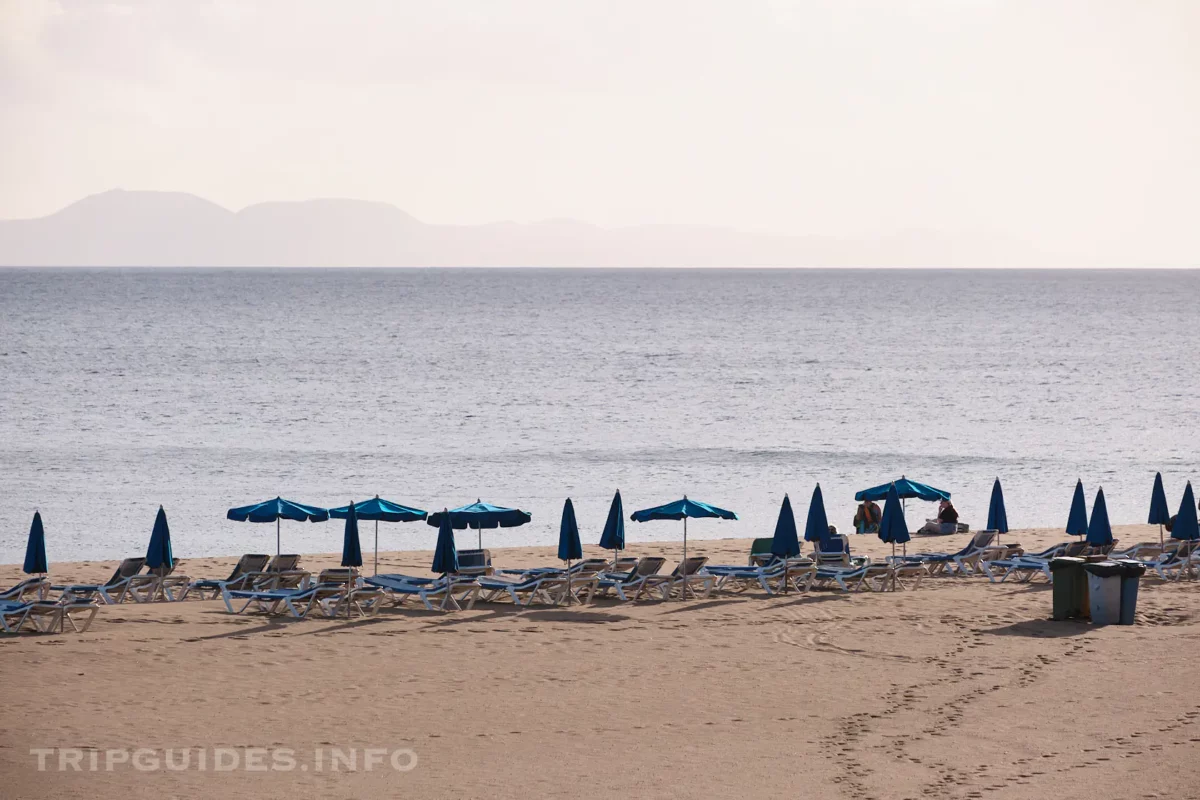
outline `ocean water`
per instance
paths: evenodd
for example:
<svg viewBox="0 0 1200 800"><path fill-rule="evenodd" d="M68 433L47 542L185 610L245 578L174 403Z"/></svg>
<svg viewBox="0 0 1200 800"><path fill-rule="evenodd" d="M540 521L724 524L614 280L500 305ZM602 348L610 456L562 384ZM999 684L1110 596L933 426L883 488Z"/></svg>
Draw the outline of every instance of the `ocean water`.
<svg viewBox="0 0 1200 800"><path fill-rule="evenodd" d="M689 495L739 512L738 522L693 521L691 538L770 536L783 493L790 493L802 526L813 484L821 483L832 523L849 530L855 490L904 474L952 491L963 520L982 527L993 477L1002 478L1014 528L1064 523L1075 479L1082 478L1090 500L1102 484L1114 523L1144 522L1154 473L1161 469L1174 508L1187 478L1200 479L1200 272L685 270L0 270L0 563L19 562L34 509L45 517L50 560L116 558L143 553L158 504L168 509L177 556L274 552L275 526L225 521L225 508L279 495L318 505L338 505L376 495L432 510L483 499L532 511L530 526L483 533L484 545L553 544L564 497L573 498L585 541L597 540L613 490L621 488L628 511ZM341 524L283 523L285 551L337 551ZM380 526L384 549L432 548L435 530L420 523ZM629 543L680 537L679 523L627 524ZM934 509L910 501L910 528ZM475 532L462 532L460 546L475 543Z"/></svg>

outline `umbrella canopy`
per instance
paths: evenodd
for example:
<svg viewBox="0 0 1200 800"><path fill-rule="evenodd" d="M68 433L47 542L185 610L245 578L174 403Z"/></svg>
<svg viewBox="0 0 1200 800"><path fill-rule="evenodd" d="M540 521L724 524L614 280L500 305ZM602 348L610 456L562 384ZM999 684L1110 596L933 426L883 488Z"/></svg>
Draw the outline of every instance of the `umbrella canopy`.
<svg viewBox="0 0 1200 800"><path fill-rule="evenodd" d="M791 558L800 554L800 548L797 528L789 496L785 494L780 510L772 541L771 551L773 555L783 558Z"/></svg>
<svg viewBox="0 0 1200 800"><path fill-rule="evenodd" d="M381 498L377 494L374 498L355 504L353 507L358 520L394 522L406 522L426 519L428 515L426 511L406 506ZM333 518L344 519L348 517L350 506L328 509L328 515Z"/></svg>
<svg viewBox="0 0 1200 800"><path fill-rule="evenodd" d="M458 529L470 528L479 530L479 546L482 550L482 529L518 527L531 521L531 514L521 510L497 506L477 499L475 503L446 511L431 514L426 518L427 524L440 528L443 515L447 515L453 528Z"/></svg>
<svg viewBox="0 0 1200 800"><path fill-rule="evenodd" d="M145 564L147 568L169 570L173 567L173 557L169 527L164 509L160 506L157 513L146 556Z"/></svg>
<svg viewBox="0 0 1200 800"><path fill-rule="evenodd" d="M1197 520L1197 508L1190 480L1186 486L1179 511L1172 529L1171 538L1189 541L1200 539L1200 527Z"/></svg>
<svg viewBox="0 0 1200 800"><path fill-rule="evenodd" d="M227 511L227 518L231 520L259 523L277 522L282 519L317 522L328 520L330 514L324 509L298 503L277 497L273 499L242 507L232 508Z"/></svg>
<svg viewBox="0 0 1200 800"><path fill-rule="evenodd" d="M804 537L806 541L812 542L825 541L829 535L829 526L821 489L818 482L813 492L808 512Z"/></svg>
<svg viewBox="0 0 1200 800"><path fill-rule="evenodd" d="M611 504L608 516L599 544L602 549L618 551L625 549L625 535L623 505L619 489L615 494Z"/></svg>
<svg viewBox="0 0 1200 800"><path fill-rule="evenodd" d="M1087 529L1086 540L1092 546L1107 546L1114 542L1102 488L1099 488L1093 507L1090 521Z"/></svg>
<svg viewBox="0 0 1200 800"><path fill-rule="evenodd" d="M884 509L880 523L878 535L883 542L894 544L905 543L911 539L907 526L898 490L894 486L886 496Z"/></svg>
<svg viewBox="0 0 1200 800"><path fill-rule="evenodd" d="M504 528L520 526L531 521L531 514L522 510L502 507L476 500L476 502L465 506L429 515L426 520L430 526L441 527L443 515L448 515L453 528L458 529L470 528L475 529L503 527Z"/></svg>
<svg viewBox="0 0 1200 800"><path fill-rule="evenodd" d="M358 528L358 517L355 506L351 504L345 518L344 536L341 565L347 567L361 567L363 563Z"/></svg>
<svg viewBox="0 0 1200 800"><path fill-rule="evenodd" d="M988 514L987 529L996 531L1000 533L1007 533L1009 529L1001 484L999 478L995 479L992 491Z"/></svg>
<svg viewBox="0 0 1200 800"><path fill-rule="evenodd" d="M1065 531L1070 535L1085 536L1088 531L1088 520L1084 492L1081 479L1076 486Z"/></svg>
<svg viewBox="0 0 1200 800"><path fill-rule="evenodd" d="M688 518L717 518L729 520L738 520L736 513L713 506L704 502L691 500L685 496L683 499L659 506L634 512L631 516L631 520L638 522L645 522L655 520L682 520Z"/></svg>
<svg viewBox="0 0 1200 800"><path fill-rule="evenodd" d="M572 501L568 497L564 504L560 526L558 549L558 560L566 561L582 559L582 548L580 536Z"/></svg>
<svg viewBox="0 0 1200 800"><path fill-rule="evenodd" d="M277 556L280 552L280 519L299 521L308 520L312 522L326 521L329 517L328 512L324 509L294 502L277 497L273 499L242 507L232 508L227 511L227 519L260 523L275 522L277 527Z"/></svg>
<svg viewBox="0 0 1200 800"><path fill-rule="evenodd" d="M1148 524L1157 525L1164 525L1170 521L1170 512L1164 489L1161 473L1156 473L1153 487L1148 520Z"/></svg>
<svg viewBox="0 0 1200 800"><path fill-rule="evenodd" d="M444 511L439 515L441 519L431 572L443 574L443 575L457 573L459 569L458 558L450 515Z"/></svg>
<svg viewBox="0 0 1200 800"><path fill-rule="evenodd" d="M40 511L35 511L29 534L23 567L23 572L27 574L43 574L48 573L48 562L45 547L45 538L43 524L40 515Z"/></svg>
<svg viewBox="0 0 1200 800"><path fill-rule="evenodd" d="M885 500L894 486L899 499L916 498L928 501L950 500L951 493L920 483L910 480L903 476L901 479L857 492L855 496L855 501L874 500Z"/></svg>

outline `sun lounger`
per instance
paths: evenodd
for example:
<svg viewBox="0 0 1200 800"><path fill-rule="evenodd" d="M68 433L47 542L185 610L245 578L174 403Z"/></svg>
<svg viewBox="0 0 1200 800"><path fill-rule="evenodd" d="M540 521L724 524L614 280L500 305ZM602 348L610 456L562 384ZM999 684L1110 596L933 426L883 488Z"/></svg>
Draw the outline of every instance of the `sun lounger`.
<svg viewBox="0 0 1200 800"><path fill-rule="evenodd" d="M468 609L472 609L480 594L480 587L474 576L448 576L431 580L421 579L420 583L407 580L405 576L377 575L364 580L368 584L385 590L395 606L400 606L414 598L422 602L427 610L446 610L447 606L461 611L461 603L466 601ZM432 601L438 601L436 608Z"/></svg>
<svg viewBox="0 0 1200 800"><path fill-rule="evenodd" d="M0 593L0 601L14 601L23 602L31 600L44 600L50 588L48 580L40 576L27 579Z"/></svg>
<svg viewBox="0 0 1200 800"><path fill-rule="evenodd" d="M221 588L226 586L232 589L242 589L249 588L255 573L264 572L269 562L269 556L264 554L244 554L232 570L229 577L223 580L217 579L201 579L192 582L189 593L195 595L200 599L214 599L220 595Z"/></svg>
<svg viewBox="0 0 1200 800"><path fill-rule="evenodd" d="M569 570L534 570L518 577L510 577L502 575L482 576L478 578L482 602L494 602L503 597L508 597L516 606L528 606L536 601L556 605L565 601L574 601L584 604L590 603L603 569L608 565L606 559L591 559L580 562L583 566L576 570L575 565Z"/></svg>
<svg viewBox="0 0 1200 800"><path fill-rule="evenodd" d="M756 586L760 587L768 594L774 594L784 589L786 585L798 591L808 591L815 577L817 568L810 558L778 559L755 566L720 566L707 565L704 570L718 578L714 588L719 591L743 592Z"/></svg>
<svg viewBox="0 0 1200 800"><path fill-rule="evenodd" d="M498 575L511 576L530 577L540 575L559 574L563 575L572 574L594 573L607 570L609 563L605 558L593 558L591 559L582 559L571 564L570 568L551 566L522 569L505 569L496 571Z"/></svg>
<svg viewBox="0 0 1200 800"><path fill-rule="evenodd" d="M1200 542L1181 542L1176 546L1151 559L1131 559L1138 561L1164 581L1179 580L1186 575L1190 575L1200 559Z"/></svg>
<svg viewBox="0 0 1200 800"><path fill-rule="evenodd" d="M821 567L817 569L811 588L830 588L835 587L845 592L868 590L876 592L895 590L917 589L922 581L928 574L928 568L922 563L887 563L865 563L854 567Z"/></svg>
<svg viewBox="0 0 1200 800"><path fill-rule="evenodd" d="M54 632L61 629L64 607L54 602L42 601L25 602L9 601L0 601L0 631L11 634L18 633L24 628L30 629L35 632L45 633Z"/></svg>
<svg viewBox="0 0 1200 800"><path fill-rule="evenodd" d="M716 583L716 576L703 571L709 558L702 556L693 556L684 560L668 575L654 575L647 577L634 595L634 601L653 591L658 591L664 601L669 599L677 590L681 599L686 599L689 594L693 597L708 597L712 592Z"/></svg>
<svg viewBox="0 0 1200 800"><path fill-rule="evenodd" d="M1048 582L1052 581L1052 574L1049 566L1051 559L1063 556L1077 557L1083 555L1087 548L1086 542L1070 542L1057 545L1040 554L1024 554L1011 557L981 561L980 567L992 583L1005 581L1012 576L1016 582L1028 582L1038 575L1044 576Z"/></svg>
<svg viewBox="0 0 1200 800"><path fill-rule="evenodd" d="M72 584L51 586L53 590L61 592L61 597L68 600L99 600L106 604L122 603L126 598L131 581L141 570L145 563L145 558L128 558L121 563L107 582L100 584Z"/></svg>
<svg viewBox="0 0 1200 800"><path fill-rule="evenodd" d="M635 568L627 572L615 573L602 573L598 578L593 596L605 596L611 591L617 595L622 601L628 601L634 598L641 589L647 580L656 577L665 564L665 559L660 557L644 557L639 559Z"/></svg>
<svg viewBox="0 0 1200 800"><path fill-rule="evenodd" d="M987 555L998 557L1009 555L1012 547L1000 549L991 548L997 532L993 530L977 531L963 548L955 553L922 553L888 558L894 564L925 564L930 576L949 574L964 576L973 574L980 569L979 564Z"/></svg>

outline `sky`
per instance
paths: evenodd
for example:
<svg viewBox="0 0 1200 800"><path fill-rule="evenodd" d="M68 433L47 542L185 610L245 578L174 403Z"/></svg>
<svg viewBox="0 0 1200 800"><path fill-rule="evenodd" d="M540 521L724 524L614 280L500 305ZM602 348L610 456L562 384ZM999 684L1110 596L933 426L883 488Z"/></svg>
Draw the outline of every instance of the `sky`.
<svg viewBox="0 0 1200 800"><path fill-rule="evenodd" d="M89 194L116 188L188 191L235 210L260 201L344 197L390 202L426 222L467 224L569 217L607 226L653 223L701 224L797 235L877 236L911 229L1010 236L1048 253L1200 260L1200 4L1192 0L477 0L466 1L162 0L0 0L0 218L40 217Z"/></svg>

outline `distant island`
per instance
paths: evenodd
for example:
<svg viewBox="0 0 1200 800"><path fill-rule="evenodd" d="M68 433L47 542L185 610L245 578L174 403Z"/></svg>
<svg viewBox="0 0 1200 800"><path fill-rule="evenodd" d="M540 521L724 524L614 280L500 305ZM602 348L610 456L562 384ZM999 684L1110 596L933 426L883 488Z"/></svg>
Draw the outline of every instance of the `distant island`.
<svg viewBox="0 0 1200 800"><path fill-rule="evenodd" d="M1000 235L958 235L914 230L876 238L771 235L700 226L662 225L604 228L573 220L550 220L528 224L508 222L468 226L426 224L390 204L341 199L259 203L235 212L187 193L114 190L90 196L43 218L0 221L0 266L420 266L665 267L1025 267L1102 266L1043 253L1018 240Z"/></svg>

